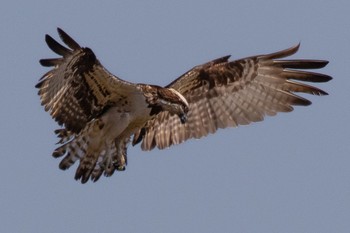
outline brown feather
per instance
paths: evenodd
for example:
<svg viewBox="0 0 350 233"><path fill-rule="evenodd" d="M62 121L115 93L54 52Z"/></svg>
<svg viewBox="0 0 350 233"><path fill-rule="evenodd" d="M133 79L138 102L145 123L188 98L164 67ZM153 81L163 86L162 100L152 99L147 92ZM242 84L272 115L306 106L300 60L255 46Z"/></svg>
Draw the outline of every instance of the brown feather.
<svg viewBox="0 0 350 233"><path fill-rule="evenodd" d="M46 41L49 47L55 52L64 57L55 59L43 59L39 62L44 66L54 66L54 68L43 76L35 87L40 89L38 93L40 95L42 104L45 108L58 123L74 133L79 133L90 120L102 114L111 101L126 92L135 91L136 87L130 83L124 81L109 73L99 62L90 48L83 48L61 29L57 29L61 38L73 51L60 44L50 36L46 34ZM113 92L113 90L118 88L119 92Z"/></svg>
<svg viewBox="0 0 350 233"><path fill-rule="evenodd" d="M112 107L121 111L121 106L126 103L121 103L126 97L132 99L133 95L143 96L138 85L127 82L118 78L107 71L100 63L91 49L82 47L67 34L63 30L58 28L58 32L61 39L69 48L67 48L48 35L45 37L48 47L62 57L56 58L43 59L39 61L43 66L54 67L42 77L36 86L43 106L50 114L63 128L55 131L59 139L58 144L62 144L52 153L53 157L63 157L58 168L65 170L72 166L78 159L80 161L75 178L80 179L82 183L87 182L90 178L95 181L103 174L107 176L112 175L116 168L121 170L126 164L126 144L118 151L114 142L114 138L110 139L105 143L101 143L101 137L104 133L99 119ZM116 157L119 164L115 167L113 161Z"/></svg>
<svg viewBox="0 0 350 233"><path fill-rule="evenodd" d="M156 147L163 149L172 145L181 143L191 138L197 139L216 132L219 128L234 127L260 121L267 115L272 116L280 112L291 112L295 105L308 106L311 102L295 93L306 93L316 95L326 95L326 92L318 88L305 84L305 82L325 82L332 80L330 76L305 70L323 68L329 62L322 60L281 59L296 53L300 45L270 54L249 57L229 62L230 56L225 56L195 67L182 75L164 88L155 85L135 84L122 80L108 72L100 63L91 49L80 45L59 27L58 32L61 39L68 47L63 46L47 34L45 38L48 47L61 57L40 60L41 65L53 68L39 80L36 86L43 106L62 128L55 131L59 139L59 146L52 154L54 158L62 157L59 168L65 170L70 168L76 161L80 161L74 177L84 183L90 179L95 182L103 175L110 176L117 170L122 171L127 164L127 147L131 136L134 132L133 145L140 143L143 150L150 150Z"/></svg>
<svg viewBox="0 0 350 233"><path fill-rule="evenodd" d="M162 149L182 142L192 138L200 138L214 132L220 128L233 127L263 120L265 115L273 116L278 112L289 112L293 110L293 105L301 105L306 106L312 103L308 100L295 94L297 92L319 95L326 95L326 92L318 88L302 83L303 82L326 82L332 79L328 75L305 71L299 69L316 69L324 67L328 62L321 60L274 60L289 56L297 52L299 45L271 54L248 57L234 61L228 61L229 55L195 67L178 78L166 87L175 89L185 96L190 105L187 123L183 125L174 117L165 112L161 113L147 123L135 142L140 142L142 137L142 150L150 150L156 147Z"/></svg>

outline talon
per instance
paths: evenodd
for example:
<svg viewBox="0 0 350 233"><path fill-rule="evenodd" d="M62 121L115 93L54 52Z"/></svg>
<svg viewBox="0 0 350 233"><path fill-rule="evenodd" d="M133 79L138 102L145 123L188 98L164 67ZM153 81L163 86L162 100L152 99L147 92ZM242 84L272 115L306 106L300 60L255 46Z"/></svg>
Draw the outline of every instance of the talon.
<svg viewBox="0 0 350 233"><path fill-rule="evenodd" d="M125 165L121 165L117 163L119 162L116 161L114 163L113 161L113 166L114 166L116 170L120 171L124 171L126 169Z"/></svg>

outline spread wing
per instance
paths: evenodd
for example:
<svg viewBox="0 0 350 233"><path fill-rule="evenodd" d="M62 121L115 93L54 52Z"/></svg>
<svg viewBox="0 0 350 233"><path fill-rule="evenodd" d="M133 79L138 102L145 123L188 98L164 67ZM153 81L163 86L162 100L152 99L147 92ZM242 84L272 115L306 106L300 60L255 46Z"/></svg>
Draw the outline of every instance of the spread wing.
<svg viewBox="0 0 350 233"><path fill-rule="evenodd" d="M144 128L135 134L133 144L142 141L142 150L150 150L156 147L162 149L182 142L191 138L200 138L214 132L219 128L234 127L240 125L244 125L254 122L262 121L265 115L273 116L278 112L288 112L293 110L293 105L311 105L310 101L295 94L295 92L299 92L317 95L328 95L324 91L301 82L328 82L332 77L317 73L302 71L304 69L316 69L324 67L328 62L320 60L277 60L291 55L297 52L299 45L279 52L266 55L255 56L229 62L229 56L223 57L193 68L167 86L175 89L183 95L189 103L188 121L183 125L176 115L171 116L168 112L162 112L146 124Z"/></svg>
<svg viewBox="0 0 350 233"><path fill-rule="evenodd" d="M58 32L62 40L69 48L64 47L56 41L50 36L46 34L46 41L49 48L62 57L58 58L40 60L42 66L55 67L44 75L36 86L39 90L38 94L40 95L42 105L60 125L64 125L66 129L75 133L79 133L86 123L100 115L110 107L118 96L126 95L134 90L135 86L127 82L122 80L108 72L99 62L91 49L82 47L62 30L58 28Z"/></svg>

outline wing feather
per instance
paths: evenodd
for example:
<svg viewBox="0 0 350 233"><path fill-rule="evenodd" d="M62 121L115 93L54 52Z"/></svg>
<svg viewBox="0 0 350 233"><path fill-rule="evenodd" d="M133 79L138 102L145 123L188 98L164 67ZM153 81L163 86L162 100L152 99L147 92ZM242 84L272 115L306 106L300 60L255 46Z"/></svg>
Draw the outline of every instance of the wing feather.
<svg viewBox="0 0 350 233"><path fill-rule="evenodd" d="M81 49L80 45L72 38L65 32L60 28L57 28L57 30L59 34L59 35L63 42L73 50L77 50Z"/></svg>
<svg viewBox="0 0 350 233"><path fill-rule="evenodd" d="M188 121L182 125L177 116L172 116L166 112L162 112L148 122L142 130L136 134L138 138L134 139L134 143L142 141L142 150L150 150L156 147L162 149L172 145L181 143L191 138L200 138L214 132L219 128L234 127L264 120L265 115L272 116L279 112L291 112L294 105L308 106L312 102L294 93L298 92L316 95L328 95L325 91L302 82L326 82L331 80L331 76L304 70L322 68L327 65L328 61L318 60L276 60L292 55L299 50L299 45L275 53L249 57L234 61L229 61L229 55L195 67L172 82L167 87L175 89L185 96L189 104Z"/></svg>
<svg viewBox="0 0 350 233"><path fill-rule="evenodd" d="M62 29L58 28L58 32L62 41L70 48L67 48L59 43L47 34L45 38L49 48L62 57L58 58L43 59L39 62L44 66L53 66L54 68L48 72L41 78L36 86L39 90L38 94L40 95L42 105L44 105L46 111L49 111L51 115L60 125L64 125L66 129L78 134L85 126L87 122L100 115L113 104L119 97L135 91L136 86L122 80L108 72L100 63L91 49L82 47L67 34Z"/></svg>
<svg viewBox="0 0 350 233"><path fill-rule="evenodd" d="M49 35L46 35L45 38L45 40L49 48L53 51L59 55L66 56L68 56L72 54L72 51L69 49L65 47L59 43Z"/></svg>

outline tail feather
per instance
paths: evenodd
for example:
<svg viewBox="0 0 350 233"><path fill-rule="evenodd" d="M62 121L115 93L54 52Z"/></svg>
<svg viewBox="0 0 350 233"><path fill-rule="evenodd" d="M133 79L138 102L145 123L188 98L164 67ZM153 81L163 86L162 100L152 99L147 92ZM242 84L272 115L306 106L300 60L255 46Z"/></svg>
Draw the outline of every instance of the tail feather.
<svg viewBox="0 0 350 233"><path fill-rule="evenodd" d="M55 134L56 134L59 139L60 137L60 140L55 144L63 144L69 141L73 138L74 134L74 133L65 129L57 129L56 131L55 129Z"/></svg>
<svg viewBox="0 0 350 233"><path fill-rule="evenodd" d="M65 170L72 166L75 162L83 157L87 150L87 145L84 137L75 136L66 134L70 131L60 130L61 131L56 130L57 133L61 139L58 143L64 144L57 148L56 148L52 155L56 158L60 157L65 155L65 156L60 163L59 166L60 169Z"/></svg>
<svg viewBox="0 0 350 233"><path fill-rule="evenodd" d="M75 178L77 180L81 180L82 183L86 183L89 179L97 162L99 156L97 153L93 154L89 154L89 153L82 158L78 167L76 171Z"/></svg>
<svg viewBox="0 0 350 233"><path fill-rule="evenodd" d="M65 170L71 167L76 161L80 161L75 174L75 179L81 181L81 183L85 183L90 179L95 182L103 175L108 177L114 174L115 170L122 171L124 170L127 163L127 146L131 138L121 139L117 139L114 141L108 142L104 142L100 144L93 143L97 136L93 129L93 124L92 127L87 127L78 134L72 132L65 129L57 129L55 132L59 139L58 144L62 144L57 148L55 149L52 155L56 158L63 157L59 165L60 169Z"/></svg>
<svg viewBox="0 0 350 233"><path fill-rule="evenodd" d="M105 154L100 156L91 174L91 177L92 181L96 182L101 176L103 174L108 177L113 175L113 174L116 169L113 163L113 157L115 157L117 152L114 142L110 145L110 147L105 153Z"/></svg>
<svg viewBox="0 0 350 233"><path fill-rule="evenodd" d="M110 148L107 149L103 155L100 156L91 174L91 178L95 183L100 178L102 174L107 177L112 176L116 170L120 171L124 171L127 164L127 146L130 141L130 138L126 138L124 141L116 140L116 142L111 144Z"/></svg>

